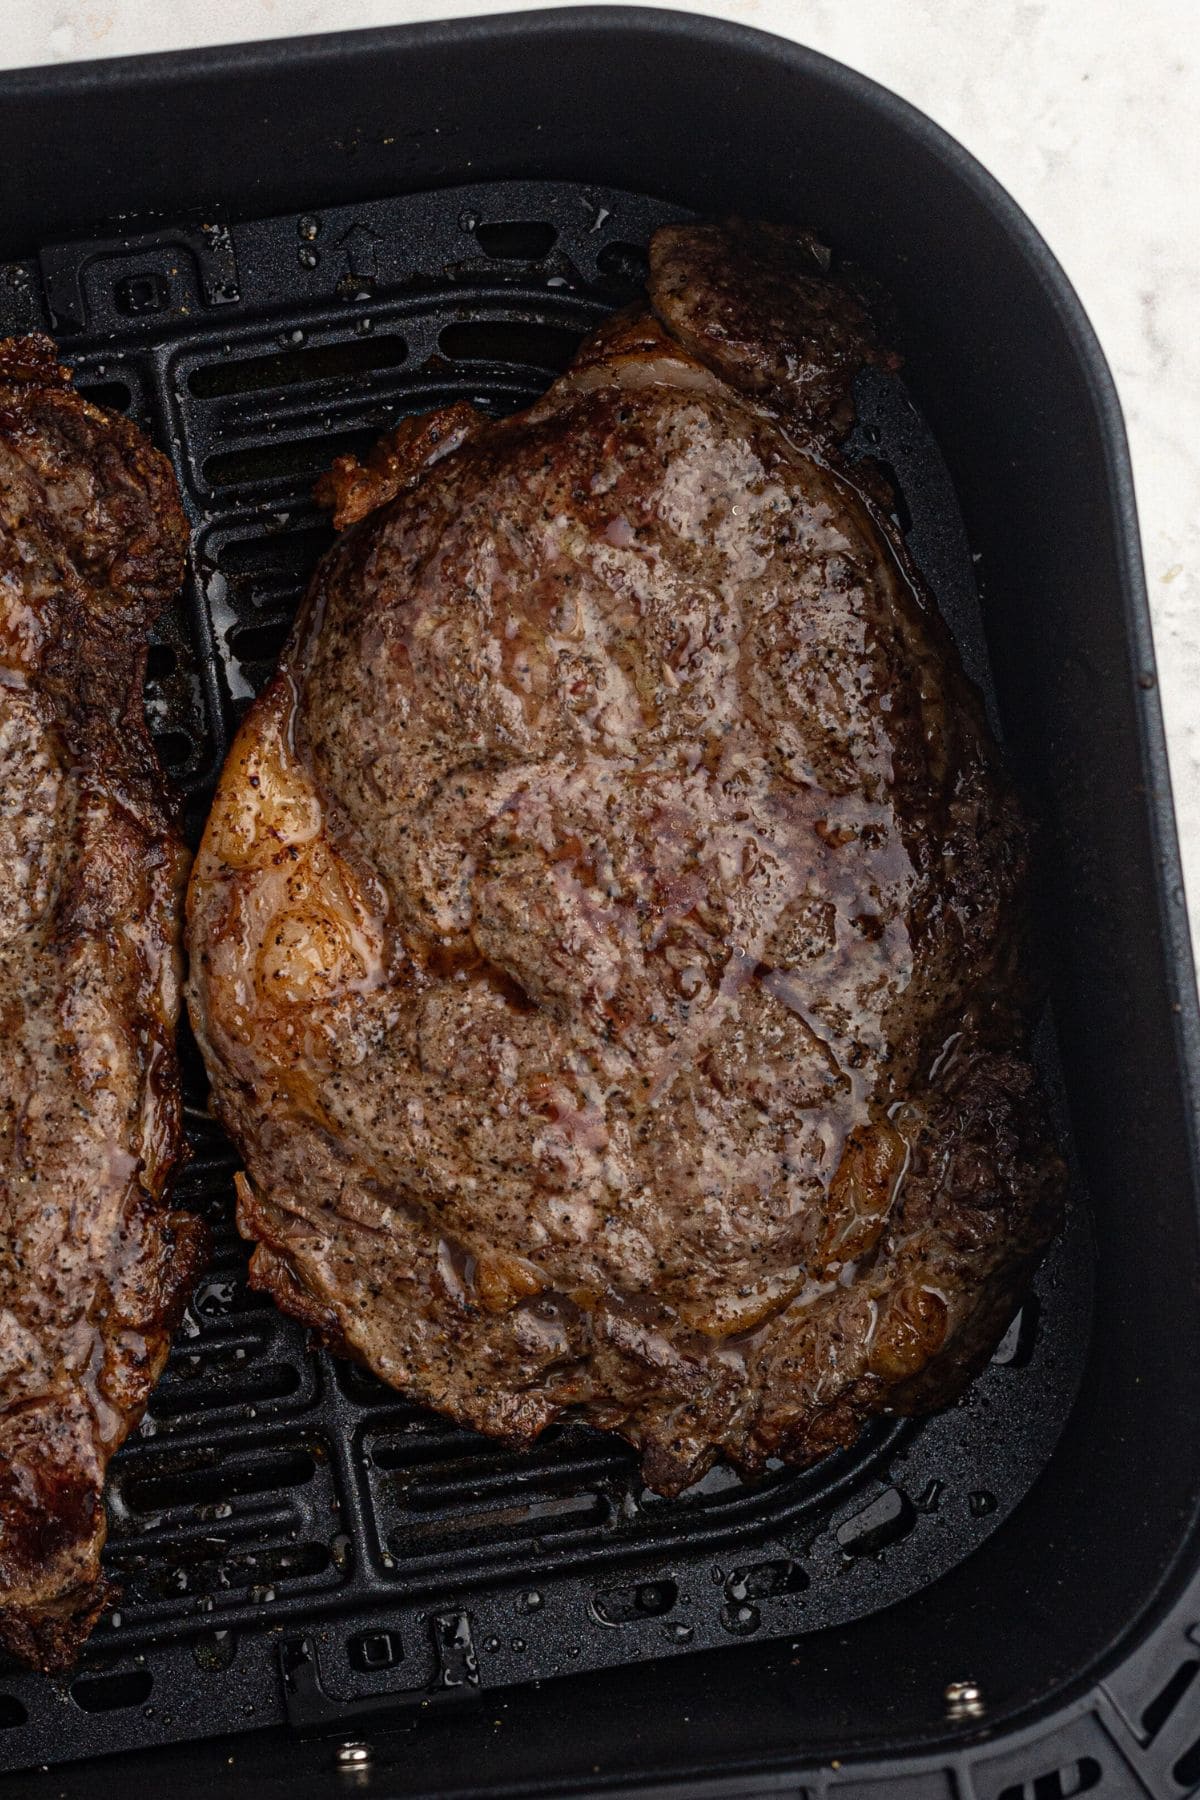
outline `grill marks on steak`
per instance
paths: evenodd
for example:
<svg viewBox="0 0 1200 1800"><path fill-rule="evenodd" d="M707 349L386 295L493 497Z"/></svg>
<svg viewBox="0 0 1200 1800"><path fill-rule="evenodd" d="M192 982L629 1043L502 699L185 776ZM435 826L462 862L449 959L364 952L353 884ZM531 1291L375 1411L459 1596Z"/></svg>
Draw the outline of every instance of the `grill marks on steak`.
<svg viewBox="0 0 1200 1800"><path fill-rule="evenodd" d="M181 1103L173 1040L179 1007L181 906L187 859L143 718L142 687L148 628L181 583L187 532L168 464L133 425L80 399L47 338L0 341L0 1574L0 1643L45 1670L68 1665L111 1595L98 1563L105 1534L103 1487L107 1462L139 1419L168 1352L169 1332L203 1253L201 1221L165 1206L162 1195L182 1153Z"/></svg>
<svg viewBox="0 0 1200 1800"><path fill-rule="evenodd" d="M1026 1054L1022 934L1027 834L951 641L888 526L836 457L855 371L880 352L859 303L828 276L804 234L736 226L667 228L652 243L649 309L608 321L537 404L500 424L455 414L403 425L366 464L337 464L324 493L353 526L322 564L278 675L246 718L225 771L191 885L192 1010L220 1113L247 1161L238 1204L256 1285L398 1387L467 1424L525 1443L567 1406L638 1445L651 1486L677 1493L722 1452L747 1472L849 1443L874 1412L919 1410L953 1398L990 1352L1058 1218L1063 1184Z"/></svg>

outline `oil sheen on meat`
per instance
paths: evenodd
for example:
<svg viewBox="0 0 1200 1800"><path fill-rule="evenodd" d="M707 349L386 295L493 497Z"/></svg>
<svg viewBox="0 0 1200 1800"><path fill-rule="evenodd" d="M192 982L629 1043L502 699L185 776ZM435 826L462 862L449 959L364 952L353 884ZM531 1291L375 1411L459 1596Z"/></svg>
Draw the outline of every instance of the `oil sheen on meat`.
<svg viewBox="0 0 1200 1800"><path fill-rule="evenodd" d="M655 1490L678 1494L722 1454L747 1473L849 1444L873 1414L922 1411L955 1397L990 1353L1058 1219L1063 1181L1029 1063L1023 914L1028 834L953 646L867 478L839 462L855 372L881 353L863 307L804 233L737 225L665 228L653 239L648 302L605 324L540 401L500 423L461 407L404 424L362 464L342 460L322 487L345 533L321 565L278 674L246 717L224 774L190 889L191 1006L220 1114L246 1159L238 1209L257 1287L396 1387L464 1423L524 1445L565 1410L630 1439Z"/></svg>
<svg viewBox="0 0 1200 1800"><path fill-rule="evenodd" d="M166 1209L163 1192L183 1149L175 1048L185 855L143 717L142 690L148 628L181 582L187 533L169 465L132 424L84 402L44 337L0 341L0 1644L45 1669L68 1665L112 1593L99 1565L105 1530L103 1491L107 1462L141 1416L204 1245L199 1219Z"/></svg>

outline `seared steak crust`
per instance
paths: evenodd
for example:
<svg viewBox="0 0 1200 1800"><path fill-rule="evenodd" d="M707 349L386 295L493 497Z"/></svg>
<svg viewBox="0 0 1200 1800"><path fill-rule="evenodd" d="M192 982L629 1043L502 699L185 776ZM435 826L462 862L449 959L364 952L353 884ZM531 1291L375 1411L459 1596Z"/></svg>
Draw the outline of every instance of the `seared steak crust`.
<svg viewBox="0 0 1200 1800"><path fill-rule="evenodd" d="M0 341L0 1508L0 1643L42 1669L68 1665L111 1594L98 1564L105 1533L103 1487L107 1462L141 1416L203 1246L200 1220L164 1206L163 1192L182 1151L181 1106L173 1038L179 1010L179 945L186 857L143 717L142 688L148 627L180 586L187 534L169 466L134 426L80 398L44 337Z"/></svg>
<svg viewBox="0 0 1200 1800"><path fill-rule="evenodd" d="M856 371L880 352L860 302L826 275L813 241L794 231L671 227L653 241L648 308L607 322L540 402L499 424L463 412L405 424L365 464L339 463L323 490L349 528L321 566L277 676L247 717L226 768L191 885L191 1007L221 1117L245 1155L239 1215L258 1287L393 1384L463 1422L525 1444L568 1406L640 1447L649 1484L677 1493L721 1453L751 1473L775 1456L801 1462L852 1440L872 1413L933 1407L956 1395L991 1350L1059 1216L1062 1182L1027 1058L1021 929L1027 833L952 643L886 520L836 456Z"/></svg>

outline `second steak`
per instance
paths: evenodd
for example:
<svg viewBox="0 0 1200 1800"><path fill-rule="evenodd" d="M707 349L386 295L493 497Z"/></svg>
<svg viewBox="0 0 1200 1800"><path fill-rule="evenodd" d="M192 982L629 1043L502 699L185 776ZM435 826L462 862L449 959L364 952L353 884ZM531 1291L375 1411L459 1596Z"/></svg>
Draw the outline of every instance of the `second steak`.
<svg viewBox="0 0 1200 1800"><path fill-rule="evenodd" d="M43 1669L68 1665L113 1593L99 1566L105 1536L104 1485L109 1460L140 1419L204 1248L205 1228L195 1215L169 1209L164 1199L184 1146L174 1038L179 1009L182 891L188 863L165 782L146 729L142 691L149 628L181 584L187 532L169 463L128 420L94 407L77 394L46 337L0 341L0 1644Z"/></svg>

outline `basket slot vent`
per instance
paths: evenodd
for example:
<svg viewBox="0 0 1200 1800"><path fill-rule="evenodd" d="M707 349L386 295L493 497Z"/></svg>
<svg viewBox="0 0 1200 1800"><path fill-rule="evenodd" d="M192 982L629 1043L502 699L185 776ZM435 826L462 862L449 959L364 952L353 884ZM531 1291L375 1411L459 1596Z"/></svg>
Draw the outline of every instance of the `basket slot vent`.
<svg viewBox="0 0 1200 1800"><path fill-rule="evenodd" d="M401 1556L415 1549L428 1554L444 1547L458 1549L474 1544L486 1544L491 1551L532 1538L543 1538L584 1529L594 1531L609 1522L613 1511L606 1497L595 1493L579 1492L560 1496L530 1495L515 1503L471 1507L430 1517L406 1515L403 1524L389 1533L389 1547Z"/></svg>
<svg viewBox="0 0 1200 1800"><path fill-rule="evenodd" d="M403 1417L427 1427L433 1417L401 1401L396 1391L385 1384L372 1372L355 1363L337 1359L335 1366L339 1384L348 1397L361 1404L377 1405L392 1412L399 1409Z"/></svg>
<svg viewBox="0 0 1200 1800"><path fill-rule="evenodd" d="M557 229L546 221L499 221L490 223L481 223L475 227L475 237L481 248L488 257L498 260L539 261L549 253L557 239Z"/></svg>
<svg viewBox="0 0 1200 1800"><path fill-rule="evenodd" d="M101 1675L87 1675L76 1678L70 1686L71 1697L80 1708L91 1713L112 1711L140 1705L147 1700L153 1689L153 1677L150 1670L143 1668Z"/></svg>
<svg viewBox="0 0 1200 1800"><path fill-rule="evenodd" d="M89 382L84 379L76 382L76 389L86 400L99 407L124 414L129 412L133 403L133 394L128 384L120 380Z"/></svg>
<svg viewBox="0 0 1200 1800"><path fill-rule="evenodd" d="M190 1524L177 1516L167 1523L154 1523L163 1515L143 1514L113 1519L110 1538L111 1556L106 1552L106 1566L118 1573L183 1562L210 1562L225 1555L234 1539L254 1544L282 1541L294 1527L295 1509L289 1500L269 1497L244 1499L236 1509L228 1502L195 1507Z"/></svg>
<svg viewBox="0 0 1200 1800"><path fill-rule="evenodd" d="M279 1363L232 1373L225 1367L225 1358L197 1358L200 1366L181 1375L173 1374L170 1383L160 1387L153 1406L154 1417L175 1419L194 1414L199 1415L236 1405L284 1399L297 1392L301 1384L300 1374L293 1366ZM192 1383L205 1384L193 1391Z"/></svg>
<svg viewBox="0 0 1200 1800"><path fill-rule="evenodd" d="M1183 1788L1190 1792L1200 1781L1200 1738L1197 1738L1175 1763L1172 1770L1173 1779Z"/></svg>
<svg viewBox="0 0 1200 1800"><path fill-rule="evenodd" d="M333 541L333 532L323 525L269 536L229 539L218 550L216 559L221 571L234 578L247 573L264 580L276 572L298 578Z"/></svg>
<svg viewBox="0 0 1200 1800"><path fill-rule="evenodd" d="M187 381L192 395L205 399L257 391L278 389L330 379L339 379L397 367L407 361L407 345L402 338L394 335L323 345L212 363L193 370Z"/></svg>
<svg viewBox="0 0 1200 1800"><path fill-rule="evenodd" d="M205 459L204 476L215 487L238 487L286 478L298 481L315 479L339 455L362 455L380 436L378 427L366 427L327 436L301 438L218 453Z"/></svg>
<svg viewBox="0 0 1200 1800"><path fill-rule="evenodd" d="M405 1488L405 1500L410 1507L430 1509L460 1504L465 1491L472 1499L522 1492L533 1477L543 1489L579 1486L611 1474L619 1464L609 1457L563 1458L555 1463L530 1466L527 1457L500 1455L481 1461L481 1466L462 1475L434 1472L419 1477Z"/></svg>
<svg viewBox="0 0 1200 1800"><path fill-rule="evenodd" d="M126 1506L132 1511L159 1513L173 1507L218 1503L250 1494L271 1492L307 1484L316 1472L316 1461L310 1451L296 1447L263 1454L251 1461L231 1461L222 1465L137 1474L125 1480L122 1491Z"/></svg>
<svg viewBox="0 0 1200 1800"><path fill-rule="evenodd" d="M183 1536L154 1540L148 1553L125 1547L107 1563L121 1581L124 1605L168 1605L172 1611L181 1606L194 1607L208 1597L243 1594L255 1606L269 1606L277 1597L276 1584L293 1584L326 1574L332 1560L329 1546L311 1541L264 1546L256 1537L252 1547L231 1548L230 1537L211 1535L198 1539ZM281 1534L287 1527L276 1524Z"/></svg>
<svg viewBox="0 0 1200 1800"><path fill-rule="evenodd" d="M291 617L283 614L260 624L236 626L229 635L229 643L235 657L242 664L268 663L274 666L291 630Z"/></svg>
<svg viewBox="0 0 1200 1800"><path fill-rule="evenodd" d="M457 322L444 327L439 336L439 346L445 355L455 360L518 364L546 370L561 370L567 368L581 341L580 334L569 329L537 321L478 320Z"/></svg>
<svg viewBox="0 0 1200 1800"><path fill-rule="evenodd" d="M1142 1726L1148 1744L1154 1740L1191 1686L1200 1668L1200 1661L1190 1659L1181 1664L1161 1690L1147 1706L1142 1716Z"/></svg>

